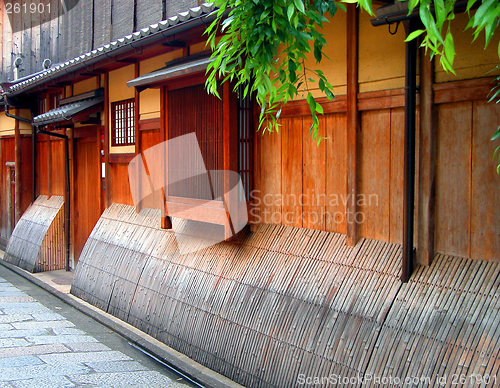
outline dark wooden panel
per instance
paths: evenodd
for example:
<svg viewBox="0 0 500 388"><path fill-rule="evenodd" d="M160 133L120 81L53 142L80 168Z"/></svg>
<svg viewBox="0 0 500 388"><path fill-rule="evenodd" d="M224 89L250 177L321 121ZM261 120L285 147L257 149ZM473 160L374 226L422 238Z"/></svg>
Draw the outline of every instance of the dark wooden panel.
<svg viewBox="0 0 500 388"><path fill-rule="evenodd" d="M318 145L316 140L313 139L309 131L312 125L312 119L304 116L302 133L303 143L303 194L306 199L303 209L303 227L313 229L325 230L326 218L326 191L325 140ZM325 120L324 116L319 116L319 128L318 137L325 137Z"/></svg>
<svg viewBox="0 0 500 388"><path fill-rule="evenodd" d="M37 162L37 169L36 173L37 177L37 195L48 195L48 176L49 172L48 165L48 148L49 142L46 140L42 141L37 141L37 150L36 154Z"/></svg>
<svg viewBox="0 0 500 388"><path fill-rule="evenodd" d="M222 196L224 188L221 175L211 181L214 198L206 198L206 188L200 181L206 179L206 171L224 170L223 157L223 108L222 101L214 96L207 94L203 84L173 90L169 90L167 98L168 112L168 139L192 133L196 134L197 142L186 146L185 150L168 149L169 178L179 182L173 185L169 183L169 195L191 198L208 199L214 199ZM193 165L193 158L184 153L197 152L199 146L205 165ZM186 180L184 178L195 171L200 177Z"/></svg>
<svg viewBox="0 0 500 388"><path fill-rule="evenodd" d="M345 215L347 196L347 168L346 164L347 142L347 119L345 114L340 113L326 115L326 164L326 195L327 201L326 205L327 215L325 227L327 231L346 234L346 219Z"/></svg>
<svg viewBox="0 0 500 388"><path fill-rule="evenodd" d="M500 176L496 172L497 158L492 162L492 156L499 143L490 141L493 130L500 124L500 106L484 101L473 103L473 116L471 190L471 257L477 259L500 261Z"/></svg>
<svg viewBox="0 0 500 388"><path fill-rule="evenodd" d="M140 132L141 140L141 148L140 152L144 152L143 151L160 143L161 141L160 130L158 129L154 129L156 130L144 130Z"/></svg>
<svg viewBox="0 0 500 388"><path fill-rule="evenodd" d="M99 205L101 196L100 164L99 149L96 139L88 138L90 139L76 139L75 142L75 186L74 223L74 252L75 264L78 259L87 239L98 220L101 214Z"/></svg>
<svg viewBox="0 0 500 388"><path fill-rule="evenodd" d="M389 242L402 243L403 231L403 212L404 166L404 108L391 109L390 152L390 175L389 179L390 189Z"/></svg>
<svg viewBox="0 0 500 388"><path fill-rule="evenodd" d="M444 104L438 107L438 124L436 182L436 251L466 257L470 256L470 222L471 198L470 194L471 186L471 153L472 119L472 102Z"/></svg>
<svg viewBox="0 0 500 388"><path fill-rule="evenodd" d="M137 22L136 30L147 27L151 24L157 23L158 21L162 20L163 0L137 0L137 18L136 16Z"/></svg>
<svg viewBox="0 0 500 388"><path fill-rule="evenodd" d="M21 182L20 191L21 189L20 197L21 203L20 210L21 216L31 203L32 201L32 141L31 137L24 137L24 136L20 138L21 144L21 175L20 173Z"/></svg>
<svg viewBox="0 0 500 388"><path fill-rule="evenodd" d="M51 147L51 176L51 195L57 195L64 196L66 191L66 178L65 161L65 157L64 140L56 140L52 139L49 143Z"/></svg>
<svg viewBox="0 0 500 388"><path fill-rule="evenodd" d="M128 174L128 164L118 163L120 164L111 164L109 170L110 168L110 179L112 183L110 189L110 199L112 203L117 203L129 205L133 205L133 202L131 194L130 189Z"/></svg>
<svg viewBox="0 0 500 388"><path fill-rule="evenodd" d="M391 110L376 110L362 112L360 140L359 144L360 166L358 180L359 193L358 197L348 199L358 201L358 207L357 220L360 224L360 236L386 241L389 241L390 187L391 141L390 135L391 129Z"/></svg>
<svg viewBox="0 0 500 388"><path fill-rule="evenodd" d="M260 160L261 168L261 181L260 185L261 189L260 197L261 201L261 214L260 221L263 223L280 224L282 220L281 211L282 213L282 204L280 198L283 191L282 188L282 133L271 132L273 133L264 133L260 140L261 148ZM257 136L261 136L260 132Z"/></svg>
<svg viewBox="0 0 500 388"><path fill-rule="evenodd" d="M15 148L14 138L0 138L0 186L1 190L0 195L1 215L0 213L1 231L1 237L5 239L9 238L14 227L14 202L15 196L13 179L15 183L15 178L6 165L7 161L13 163L15 158L14 152Z"/></svg>
<svg viewBox="0 0 500 388"><path fill-rule="evenodd" d="M302 227L303 223L301 200L303 191L303 152L302 148L303 138L303 117L294 117L292 118L282 118L280 132L282 143L282 154L281 175L282 183L281 187L283 199L281 224L298 227Z"/></svg>

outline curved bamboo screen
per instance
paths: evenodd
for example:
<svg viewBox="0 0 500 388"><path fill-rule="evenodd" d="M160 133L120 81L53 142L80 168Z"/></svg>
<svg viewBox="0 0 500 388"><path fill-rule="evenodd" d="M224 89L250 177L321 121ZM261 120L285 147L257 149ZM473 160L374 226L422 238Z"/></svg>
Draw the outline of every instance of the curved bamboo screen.
<svg viewBox="0 0 500 388"><path fill-rule="evenodd" d="M34 203L30 205L17 224L9 240L5 255L4 260L20 267L30 272L40 272L61 269L65 268L64 223L64 201L62 196L53 196L49 199L43 195L38 197Z"/></svg>
<svg viewBox="0 0 500 388"><path fill-rule="evenodd" d="M408 284L399 282L400 245L363 239L354 248L346 247L344 235L276 225L261 225L256 232L247 234L237 243L220 243L191 254L179 255L173 232L160 229L159 213L148 209L137 214L134 207L114 204L102 215L84 248L77 267L71 293L124 320L197 361L248 387L297 387L305 377L354 378L370 375L404 378L430 375L435 381L438 373L462 372L497 373L499 368L500 314L500 264L469 260L454 260L438 255L431 267L418 269Z"/></svg>

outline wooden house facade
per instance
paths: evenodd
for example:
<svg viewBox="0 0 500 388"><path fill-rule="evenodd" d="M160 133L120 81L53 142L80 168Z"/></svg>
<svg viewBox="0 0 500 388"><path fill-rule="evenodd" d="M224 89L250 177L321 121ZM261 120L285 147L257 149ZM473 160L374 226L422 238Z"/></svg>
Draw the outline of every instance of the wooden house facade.
<svg viewBox="0 0 500 388"><path fill-rule="evenodd" d="M92 42L54 60L54 65L34 75L2 83L4 111L0 113L0 171L1 241L9 247L5 258L31 271L64 268L76 271L71 293L126 321L199 362L246 386L293 387L301 376L352 376L368 374L403 378L428 375L435 379L448 372L500 374L498 344L500 333L497 314L500 289L500 179L491 160L496 145L489 140L500 119L500 106L487 102L498 57L492 41L487 51L470 40L464 15L457 15L455 76L445 72L418 50L414 182L404 172L406 103L405 30L395 24L373 27L369 16L350 7L324 26L329 60L317 65L335 87L336 99L329 102L312 87L325 112L320 117L320 135L326 138L318 145L311 138L307 101L299 99L283 106L278 134L256 132L255 107L228 84L220 85L221 100L204 92L207 57L204 30L213 17L213 5L183 3L184 8L170 13L171 2L105 2L103 15L93 9ZM146 195L132 191L129 178L131 162L145 159L146 150L195 131L206 171L232 171L240 175L246 200L225 199L230 185L223 174L213 181L211 198L186 184ZM62 42L72 42L74 32L63 21L73 21L94 3L82 0L76 8L57 20ZM188 244L203 247L182 255L173 228L210 230L204 238L190 238ZM416 266L407 283L401 283L404 230L414 235L409 256ZM165 175L176 174L168 166L189 163L190 155L170 154L158 164ZM404 216L405 191L413 184L415 191L412 228ZM238 216L249 224L235 236L228 217L235 202ZM148 186L157 178L149 164L138 180ZM217 229L223 228L225 242L203 245ZM99 19L112 17L112 30ZM199 176L205 171L190 166Z"/></svg>

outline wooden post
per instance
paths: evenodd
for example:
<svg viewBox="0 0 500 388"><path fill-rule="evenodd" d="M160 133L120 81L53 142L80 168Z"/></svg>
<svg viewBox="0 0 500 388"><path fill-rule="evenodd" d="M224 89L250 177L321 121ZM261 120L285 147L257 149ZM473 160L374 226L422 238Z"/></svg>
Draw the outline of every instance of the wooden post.
<svg viewBox="0 0 500 388"><path fill-rule="evenodd" d="M437 145L436 138L436 112L434 106L434 95L433 91L434 75L434 64L425 53L425 49L421 48L420 51L420 123L419 146L419 184L418 211L418 236L417 263L423 265L430 265L434 256L435 203L435 184L436 150Z"/></svg>
<svg viewBox="0 0 500 388"><path fill-rule="evenodd" d="M160 141L163 147L165 147L162 153L163 158L162 163L164 176L163 177L163 187L162 191L163 203L161 218L161 229L172 229L172 223L171 218L167 215L168 211L166 207L166 202L168 198L168 147L166 142L168 139L168 93L167 89L164 85L160 90Z"/></svg>
<svg viewBox="0 0 500 388"><path fill-rule="evenodd" d="M75 180L77 163L75 161L75 152L76 144L74 136L74 128L69 128L69 140L68 138L69 145L69 157L70 179L70 215L69 248L69 256L72 263L72 268L75 269L75 243L74 245L75 237L76 215L77 210L75 206L76 203L75 198L76 183ZM64 133L67 134L66 129L64 129ZM80 184L85 184L84 182L80 182ZM84 210L80 209L82 211Z"/></svg>
<svg viewBox="0 0 500 388"><path fill-rule="evenodd" d="M358 85L358 44L359 22L359 15L358 10L354 4L346 4L347 10L347 191L348 199L346 207L347 232L346 241L347 246L355 246L358 240L358 227L356 223L357 203L358 188L357 183L357 136L359 125L359 116L357 103Z"/></svg>
<svg viewBox="0 0 500 388"><path fill-rule="evenodd" d="M19 120L15 120L15 222L16 226L21 216L21 186L20 188L21 180L21 144L20 129ZM15 109L15 115L18 116L19 114L19 109Z"/></svg>
<svg viewBox="0 0 500 388"><path fill-rule="evenodd" d="M238 130L237 115L238 111L236 94L232 92L232 85L228 82L223 83L223 155L224 177L224 204L226 212L227 222L225 229L225 240L229 241L234 239L238 220L234 218L238 213L238 196L236 191L231 192L235 182L231 182L232 172L238 172ZM230 214L234 214L232 220Z"/></svg>
<svg viewBox="0 0 500 388"><path fill-rule="evenodd" d="M47 136L47 196L49 199L52 195L52 143L51 136ZM45 113L51 109L56 107L52 107L50 103L51 103L50 98L46 94L45 101L45 112L41 112L41 113Z"/></svg>
<svg viewBox="0 0 500 388"><path fill-rule="evenodd" d="M103 85L104 83L104 146L103 144L104 151L105 173L105 207L107 208L111 205L110 187L111 183L110 174L109 158L110 136L110 120L109 87L109 74L107 70L106 73L103 75L104 79Z"/></svg>
<svg viewBox="0 0 500 388"><path fill-rule="evenodd" d="M139 106L139 92L137 88L135 88L134 95L134 117L135 139L135 156L140 155L142 150L141 141L140 131L139 126L139 117L140 113ZM139 183L137 186L138 196L139 202L136 207L136 212L140 212L142 205L140 201L141 197L141 183L142 181L141 177L142 173L139 167L139 165L137 162L136 169L136 175ZM138 78L140 73L139 63L136 62L134 66L134 78Z"/></svg>

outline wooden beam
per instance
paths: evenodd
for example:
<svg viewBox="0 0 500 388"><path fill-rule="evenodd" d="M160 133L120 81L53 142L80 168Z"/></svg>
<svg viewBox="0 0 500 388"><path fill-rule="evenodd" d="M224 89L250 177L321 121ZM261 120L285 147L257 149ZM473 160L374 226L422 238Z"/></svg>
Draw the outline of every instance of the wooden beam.
<svg viewBox="0 0 500 388"><path fill-rule="evenodd" d="M70 258L72 261L72 268L75 269L75 243L76 221L76 209L75 205L76 203L75 199L76 193L75 194L76 183L75 181L77 164L75 160L76 153L75 151L77 144L77 140L75 141L75 128L69 128L69 135L66 131L64 134L68 135L69 149L68 148L69 153L70 183L70 227L69 236L70 244L69 249L70 253ZM65 197L67 195L65 189ZM82 181L80 184L84 184Z"/></svg>
<svg viewBox="0 0 500 388"><path fill-rule="evenodd" d="M110 115L109 108L110 110L109 97L109 73L104 74L104 135L104 151L105 173L105 207L108 208L111 203L111 192L110 188L111 182L110 176L109 157L110 135Z"/></svg>
<svg viewBox="0 0 500 388"><path fill-rule="evenodd" d="M47 195L49 199L52 195L52 137L48 135L47 150L47 191ZM52 107L51 102L51 100L48 93L45 96L45 110L46 112L57 107ZM39 112L42 113L46 113L44 112Z"/></svg>
<svg viewBox="0 0 500 388"><path fill-rule="evenodd" d="M149 119L141 120L139 122L139 130L141 131L154 130L160 129L162 124L161 123L161 118L151 118L153 119Z"/></svg>
<svg viewBox="0 0 500 388"><path fill-rule="evenodd" d="M238 196L236 192L230 192L235 182L232 182L232 176L231 172L238 172L238 118L237 113L238 111L237 98L236 94L232 92L232 85L228 82L223 83L223 152L224 180L224 204L226 212L227 222L225 229L225 237L226 241L234 240L238 221L237 217L234 216L238 214ZM234 214L232 220L230 214Z"/></svg>
<svg viewBox="0 0 500 388"><path fill-rule="evenodd" d="M425 53L425 51L422 47L420 50L420 122L419 145L419 180L418 185L419 189L418 200L418 226L417 263L423 265L428 265L432 262L434 255L435 202L435 179L437 138L436 129L436 111L434 105L434 92L433 88L434 78L434 64Z"/></svg>
<svg viewBox="0 0 500 388"><path fill-rule="evenodd" d="M347 229L346 244L349 246L355 246L358 240L358 227L356 223L357 203L358 186L357 183L357 166L358 156L357 135L359 127L359 115L357 103L358 87L358 53L359 15L358 10L354 4L346 4L347 8L347 195L352 199L347 201L346 210Z"/></svg>
<svg viewBox="0 0 500 388"><path fill-rule="evenodd" d="M134 118L135 140L135 156L140 155L142 151L141 141L141 137L139 123L140 116L139 102L139 92L137 88L134 88ZM141 176L142 172L139 163L136 163L136 175L138 179L137 182L142 182ZM136 62L134 68L134 78L138 78L140 73L140 66L138 62ZM141 186L139 183L137 186L138 195L137 198L141 199ZM140 200L136 207L136 212L140 212L142 206Z"/></svg>
<svg viewBox="0 0 500 388"><path fill-rule="evenodd" d="M160 142L165 148L162 154L163 159L162 162L164 175L163 180L163 184L162 195L164 204L161 210L161 229L172 229L172 224L171 217L168 216L167 200L168 196L168 159L168 149L166 141L168 140L168 91L166 86L163 86L160 90Z"/></svg>
<svg viewBox="0 0 500 388"><path fill-rule="evenodd" d="M15 120L15 211L15 222L16 226L21 216L21 163L22 158L21 149L21 140L20 131L19 120ZM19 109L15 109L15 115L18 116L19 114Z"/></svg>

